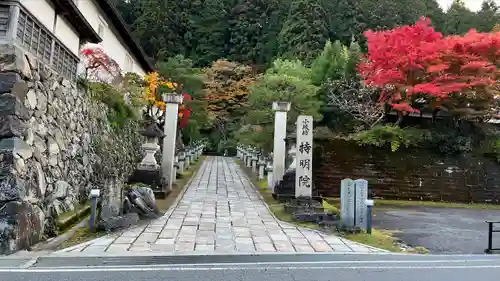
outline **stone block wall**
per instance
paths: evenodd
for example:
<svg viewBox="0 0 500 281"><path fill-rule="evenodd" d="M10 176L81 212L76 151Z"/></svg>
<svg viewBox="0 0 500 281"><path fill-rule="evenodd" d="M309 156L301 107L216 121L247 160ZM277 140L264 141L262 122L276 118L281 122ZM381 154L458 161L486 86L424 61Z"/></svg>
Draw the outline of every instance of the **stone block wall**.
<svg viewBox="0 0 500 281"><path fill-rule="evenodd" d="M52 71L38 64L35 58L13 45L5 44L0 46L0 254L7 254L20 249L25 249L45 238L56 234L54 220L59 214L73 210L79 201L84 201L91 187L104 189L101 193L106 194L106 186L99 186L99 182L104 182L96 176L95 163L100 160L92 144L95 137L106 133L110 129L106 125L106 109L103 105L92 102L88 95L73 82L63 79ZM127 151L122 151L122 155L127 155ZM130 159L131 163L137 160Z"/></svg>
<svg viewBox="0 0 500 281"><path fill-rule="evenodd" d="M316 142L313 160L313 177L315 185L323 196L340 197L340 183L342 179L347 178L355 179L362 178L369 181L369 196L376 199L414 200L477 203L491 203L500 204L500 165L494 161L483 156L467 154L448 156L421 150L413 150L402 148L395 152L391 152L389 148L361 147L355 143L342 140L334 140L325 142Z"/></svg>

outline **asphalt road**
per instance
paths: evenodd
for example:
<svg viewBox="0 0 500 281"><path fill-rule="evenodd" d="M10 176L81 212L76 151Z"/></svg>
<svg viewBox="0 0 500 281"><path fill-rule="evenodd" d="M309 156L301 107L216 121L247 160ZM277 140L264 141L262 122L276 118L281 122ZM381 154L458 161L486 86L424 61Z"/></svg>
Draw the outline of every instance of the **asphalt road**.
<svg viewBox="0 0 500 281"><path fill-rule="evenodd" d="M473 209L451 208L408 207L393 209L387 206L388 210L376 210L375 216L373 220L374 227L391 230L397 230L396 236L406 243L411 246L422 246L428 249L432 254L482 254L487 246L487 227L486 220L500 221L500 210L485 210ZM500 233L496 233L493 240L495 248L500 248Z"/></svg>
<svg viewBox="0 0 500 281"><path fill-rule="evenodd" d="M494 280L500 273L500 256L421 256L382 254L349 255L331 254L317 255L310 255L227 256L167 257L109 257L105 258L95 257L83 257L41 258L27 263L27 259L14 261L10 266L5 262L0 264L0 280L53 281L67 280L76 281L124 281L128 280L139 281L143 280L154 281L172 280L235 281L281 281L285 280L304 281L324 280L357 281L369 280L374 281L447 281ZM116 265L102 266L91 266L97 262L107 262ZM66 261L63 266L56 265L63 259ZM156 259L156 263L144 265L145 261L151 262ZM236 260L241 262L230 262Z"/></svg>

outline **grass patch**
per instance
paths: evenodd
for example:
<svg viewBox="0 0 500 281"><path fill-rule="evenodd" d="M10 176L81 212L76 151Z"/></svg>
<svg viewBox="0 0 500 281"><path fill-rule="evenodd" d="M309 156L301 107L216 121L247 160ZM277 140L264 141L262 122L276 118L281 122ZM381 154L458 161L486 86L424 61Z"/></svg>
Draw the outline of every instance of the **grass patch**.
<svg viewBox="0 0 500 281"><path fill-rule="evenodd" d="M297 221L293 216L293 215L285 211L284 205L276 202L272 196L272 191L267 188L267 182L264 187L256 185L259 189L260 193L269 207L271 211L279 220L287 222L292 223L299 226L314 229L320 229L320 227L316 224L304 222ZM258 184L259 182L253 183Z"/></svg>
<svg viewBox="0 0 500 281"><path fill-rule="evenodd" d="M500 210L500 205L487 204L477 203L473 203L469 204L465 203L438 202L426 201L416 201L400 200L396 200L374 199L375 203L374 208L382 208L384 209L392 207L423 207L446 208L455 208L478 209L491 209ZM328 202L336 206L340 206L340 198L327 197Z"/></svg>
<svg viewBox="0 0 500 281"><path fill-rule="evenodd" d="M426 248L422 246L418 246L414 248L414 251L419 254L428 254L429 252L430 251Z"/></svg>
<svg viewBox="0 0 500 281"><path fill-rule="evenodd" d="M64 232L74 226L79 222L89 216L91 209L91 202L89 201L80 205L76 205L74 210L63 213L58 216L56 220L57 226L59 232Z"/></svg>
<svg viewBox="0 0 500 281"><path fill-rule="evenodd" d="M58 246L58 249L62 249L86 242L93 239L98 238L107 234L106 232L91 232L89 228L90 227L81 227L83 228L78 228L69 239L65 241Z"/></svg>
<svg viewBox="0 0 500 281"><path fill-rule="evenodd" d="M322 205L325 211L325 212L329 213L340 214L338 207L331 204L326 200L323 200Z"/></svg>
<svg viewBox="0 0 500 281"><path fill-rule="evenodd" d="M268 187L267 180L265 179L259 180L255 174L247 167L240 162L239 161L240 166L246 173L249 177L252 182L257 188L257 189L269 207L269 208L276 218L282 221L292 223L298 226L314 229L323 229L316 224L312 223L302 222L295 220L292 214L285 211L284 205L277 202L272 196L272 191Z"/></svg>
<svg viewBox="0 0 500 281"><path fill-rule="evenodd" d="M189 166L188 170L187 170L182 173L180 178L178 178L172 186L172 190L165 199L156 199L156 204L160 211L163 213L167 212L172 205L183 190L186 185L192 177L199 169L207 156L201 156L196 162Z"/></svg>
<svg viewBox="0 0 500 281"><path fill-rule="evenodd" d="M324 231L325 229L318 225L313 223L308 223L297 221L290 213L286 212L283 204L276 202L272 196L272 191L268 188L267 179L258 180L256 176L252 173L250 168L247 167L239 162L240 166L246 173L259 192L262 196L272 212L277 219L297 225L297 226ZM401 248L396 244L396 240L389 231L373 229L371 235L364 233L353 233L339 234L346 238L353 241L393 252L402 252ZM328 198L328 200L323 200L323 207L327 213L328 212L339 214L340 200L335 200L335 198Z"/></svg>
<svg viewBox="0 0 500 281"><path fill-rule="evenodd" d="M391 232L383 230L372 229L372 234L362 233L349 233L344 235L344 237L350 240L375 247L393 252L402 252L401 248L396 245L396 239L393 237Z"/></svg>

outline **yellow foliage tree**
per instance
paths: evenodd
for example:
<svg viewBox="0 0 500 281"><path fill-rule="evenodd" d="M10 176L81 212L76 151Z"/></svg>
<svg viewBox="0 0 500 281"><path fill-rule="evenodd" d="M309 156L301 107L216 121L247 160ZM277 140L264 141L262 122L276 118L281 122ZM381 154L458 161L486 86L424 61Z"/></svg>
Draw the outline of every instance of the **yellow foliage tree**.
<svg viewBox="0 0 500 281"><path fill-rule="evenodd" d="M204 73L205 89L205 97L207 104L209 118L214 125L218 135L220 135L222 141L228 140L228 133L236 130L240 120L248 110L246 104L249 91L248 87L257 80L257 76L252 67L225 60L219 60L213 63L211 67L206 69Z"/></svg>
<svg viewBox="0 0 500 281"><path fill-rule="evenodd" d="M209 68L205 72L205 87L206 99L208 102L208 107L213 118L224 118L229 117L231 112L238 108L244 108L249 91L248 86L256 81L256 76L251 67L226 60L218 60Z"/></svg>
<svg viewBox="0 0 500 281"><path fill-rule="evenodd" d="M492 32L500 32L500 24L495 24L492 30Z"/></svg>
<svg viewBox="0 0 500 281"><path fill-rule="evenodd" d="M145 113L147 116L156 118L161 124L164 117L166 106L165 102L163 101L161 87L164 87L173 92L177 90L178 85L175 82L167 81L161 78L157 72L153 72L145 75L146 86L144 92L144 98L147 104Z"/></svg>

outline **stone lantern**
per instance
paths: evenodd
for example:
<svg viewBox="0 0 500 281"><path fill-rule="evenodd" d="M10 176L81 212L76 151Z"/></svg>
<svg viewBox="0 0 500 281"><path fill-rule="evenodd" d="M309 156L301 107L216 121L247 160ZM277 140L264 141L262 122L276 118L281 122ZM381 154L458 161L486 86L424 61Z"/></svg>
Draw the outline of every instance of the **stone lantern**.
<svg viewBox="0 0 500 281"><path fill-rule="evenodd" d="M154 120L150 120L146 125L144 130L140 133L146 137L146 142L140 147L145 151L145 155L141 162L138 164L136 169L133 173L128 182L131 183L143 183L150 186L154 193L156 198L161 199L165 197L166 195L165 189L162 183L160 169L155 157L156 152L161 149L158 144L158 140L163 137L163 133Z"/></svg>
<svg viewBox="0 0 500 281"><path fill-rule="evenodd" d="M157 162L155 158L155 153L161 148L158 144L158 140L163 137L163 133L156 123L157 122L151 121L146 125L145 130L141 134L146 137L146 142L140 147L145 151L145 155L141 162L138 166L138 169L147 169L158 170L160 167Z"/></svg>
<svg viewBox="0 0 500 281"><path fill-rule="evenodd" d="M260 180L264 179L265 173L266 162L265 160L262 152L259 152L257 165L258 169L258 179Z"/></svg>
<svg viewBox="0 0 500 281"><path fill-rule="evenodd" d="M273 153L270 153L268 157L267 158L267 164L266 168L267 178L268 188L272 190L273 190L274 186L273 175L273 162L272 164L273 158Z"/></svg>
<svg viewBox="0 0 500 281"><path fill-rule="evenodd" d="M286 171L295 169L296 167L296 139L297 137L296 132L291 132L293 133L288 134L286 138L285 139L285 146L288 150L287 157L286 156L288 167Z"/></svg>
<svg viewBox="0 0 500 281"><path fill-rule="evenodd" d="M257 173L258 155L259 157L260 152L258 152L258 151L254 149L251 160L250 159L251 163L252 171L253 173Z"/></svg>

